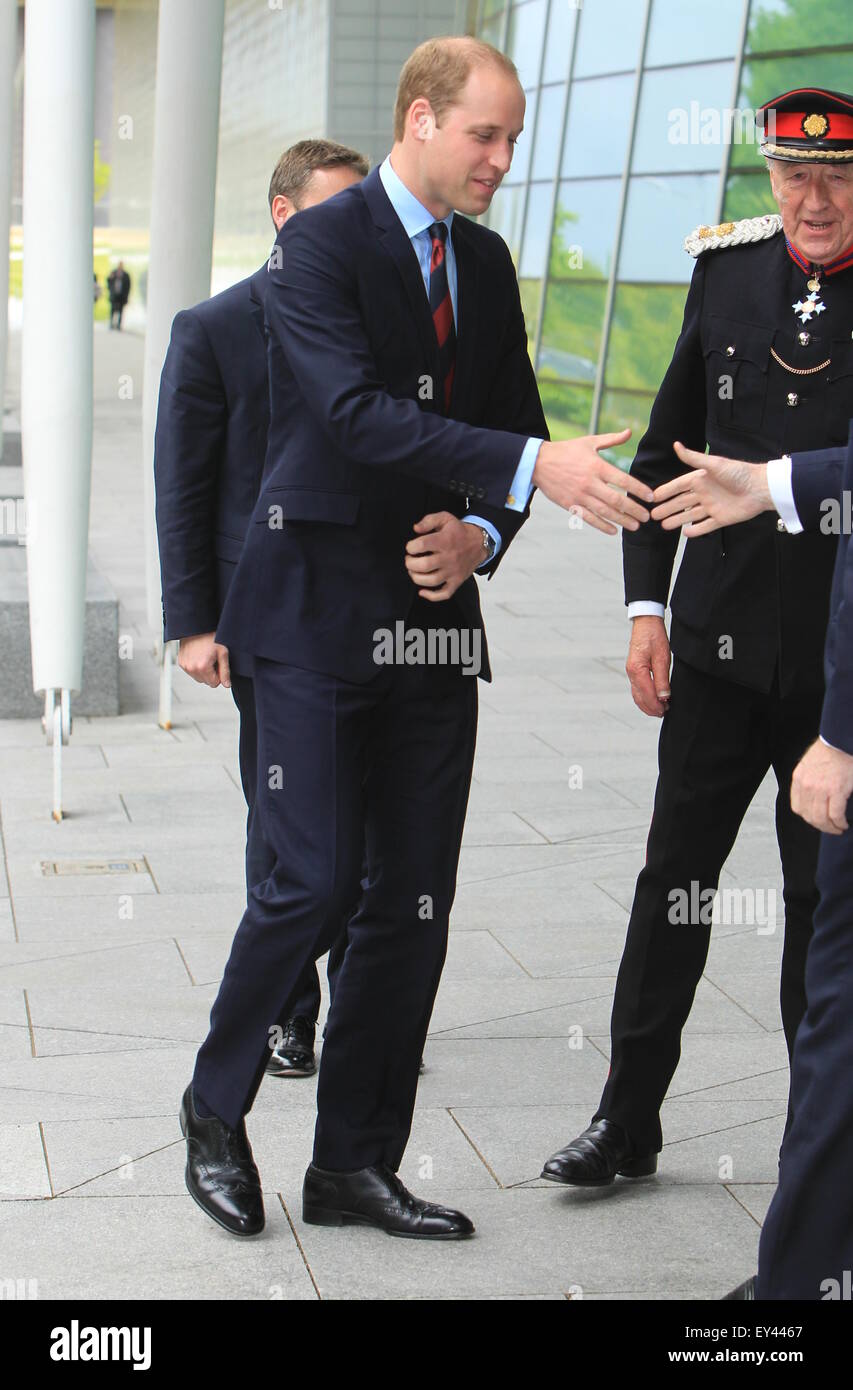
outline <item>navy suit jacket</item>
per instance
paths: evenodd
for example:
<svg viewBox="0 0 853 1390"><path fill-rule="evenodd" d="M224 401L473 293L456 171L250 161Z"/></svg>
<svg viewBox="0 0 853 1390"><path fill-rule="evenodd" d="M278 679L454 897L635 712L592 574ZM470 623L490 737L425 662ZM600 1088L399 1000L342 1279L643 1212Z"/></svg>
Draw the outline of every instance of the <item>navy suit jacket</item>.
<svg viewBox="0 0 853 1390"><path fill-rule="evenodd" d="M496 524L504 542L493 573L526 514L505 508L508 491L528 436L548 437L529 355L516 275L507 247L497 234L456 214L451 228L458 272L458 333L455 377L449 411L445 416L437 343L417 256L375 170L366 179L285 222L274 247L266 299L271 407L269 448L262 490L219 627L218 640L266 658L360 682L376 676L374 632L405 619L417 593L404 567L404 551L416 521L429 512L446 509L462 517L467 507ZM433 605L437 626L482 628L476 580L470 577L449 602Z"/></svg>
<svg viewBox="0 0 853 1390"><path fill-rule="evenodd" d="M853 755L853 548L850 544L850 534L841 528L835 565L825 651L826 692L823 704L820 733L828 743ZM792 488L797 512L805 530L819 530L827 515L827 499L841 500L845 492L853 497L853 420L847 447L792 455ZM841 517L846 513L842 506Z"/></svg>
<svg viewBox="0 0 853 1390"><path fill-rule="evenodd" d="M269 427L269 402L263 304L268 272L266 263L255 274L198 305L176 315L161 377L155 439L156 515L160 554L165 640L215 631L260 487ZM250 666L235 645L230 664L239 673L250 674Z"/></svg>

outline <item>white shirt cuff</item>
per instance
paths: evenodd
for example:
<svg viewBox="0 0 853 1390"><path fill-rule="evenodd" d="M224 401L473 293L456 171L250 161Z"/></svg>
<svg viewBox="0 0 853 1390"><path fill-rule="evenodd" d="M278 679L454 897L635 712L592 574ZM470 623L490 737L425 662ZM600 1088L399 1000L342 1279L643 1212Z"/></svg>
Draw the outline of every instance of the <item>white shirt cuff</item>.
<svg viewBox="0 0 853 1390"><path fill-rule="evenodd" d="M819 734L819 738L820 742L826 746L834 751L838 751L842 752L844 751L837 748L826 740L823 736Z"/></svg>
<svg viewBox="0 0 853 1390"><path fill-rule="evenodd" d="M772 501L788 532L794 534L802 532L803 527L795 507L792 488L792 462L790 456L785 455L780 458L767 461L767 481Z"/></svg>
<svg viewBox="0 0 853 1390"><path fill-rule="evenodd" d="M641 616L657 616L663 619L665 616L665 608L662 604L652 601L632 601L627 606L627 612L629 620Z"/></svg>

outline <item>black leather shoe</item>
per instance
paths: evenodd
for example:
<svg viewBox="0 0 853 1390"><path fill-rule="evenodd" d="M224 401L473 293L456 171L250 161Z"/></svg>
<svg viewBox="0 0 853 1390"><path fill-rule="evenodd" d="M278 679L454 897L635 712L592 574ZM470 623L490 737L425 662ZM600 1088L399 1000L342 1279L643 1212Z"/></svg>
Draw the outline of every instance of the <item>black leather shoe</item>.
<svg viewBox="0 0 853 1390"><path fill-rule="evenodd" d="M265 1221L260 1180L246 1133L244 1119L236 1130L217 1117L203 1118L194 1110L191 1084L184 1093L180 1113L181 1130L187 1141L186 1185L195 1202L218 1224L235 1235L252 1236L262 1231Z"/></svg>
<svg viewBox="0 0 853 1390"><path fill-rule="evenodd" d="M756 1301L755 1286L756 1276L752 1276L722 1297L722 1301Z"/></svg>
<svg viewBox="0 0 853 1390"><path fill-rule="evenodd" d="M304 1077L312 1075L316 1069L314 1050L315 1026L308 1018L297 1016L287 1020L284 1026L282 1041L275 1049L266 1067L267 1074L281 1077Z"/></svg>
<svg viewBox="0 0 853 1390"><path fill-rule="evenodd" d="M544 1166L541 1176L552 1181L579 1186L602 1186L611 1184L617 1175L633 1178L649 1176L655 1173L657 1168L657 1154L639 1155L626 1131L619 1125L607 1119L601 1119L590 1125L581 1135L551 1157Z"/></svg>
<svg viewBox="0 0 853 1390"><path fill-rule="evenodd" d="M406 1189L399 1177L386 1165L377 1165L349 1173L333 1172L321 1169L312 1163L306 1173L303 1186L303 1219L308 1224L338 1226L348 1223L376 1226L390 1235L420 1239L462 1239L475 1233L473 1223L461 1212L418 1199Z"/></svg>

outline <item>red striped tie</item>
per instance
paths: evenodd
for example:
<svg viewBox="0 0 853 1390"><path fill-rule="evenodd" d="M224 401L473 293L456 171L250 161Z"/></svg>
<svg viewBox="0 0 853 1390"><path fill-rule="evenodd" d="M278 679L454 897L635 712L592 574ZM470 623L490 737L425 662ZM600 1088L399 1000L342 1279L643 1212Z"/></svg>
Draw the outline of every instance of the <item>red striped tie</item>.
<svg viewBox="0 0 853 1390"><path fill-rule="evenodd" d="M446 264L445 243L447 235L446 223L439 222L431 225L428 229L432 244L431 250L429 290L429 301L439 349L439 357L443 382L445 411L449 411L456 360L456 337Z"/></svg>

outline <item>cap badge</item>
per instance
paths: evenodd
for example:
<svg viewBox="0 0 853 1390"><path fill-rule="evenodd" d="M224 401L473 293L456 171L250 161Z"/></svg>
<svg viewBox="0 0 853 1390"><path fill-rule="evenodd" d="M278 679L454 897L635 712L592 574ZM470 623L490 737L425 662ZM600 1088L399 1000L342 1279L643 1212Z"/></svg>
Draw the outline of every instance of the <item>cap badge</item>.
<svg viewBox="0 0 853 1390"><path fill-rule="evenodd" d="M802 130L808 136L814 138L819 138L825 136L829 129L829 121L824 114L816 113L811 113L804 117L802 124Z"/></svg>

